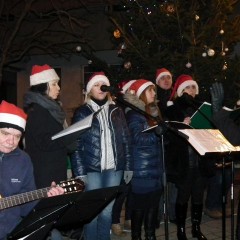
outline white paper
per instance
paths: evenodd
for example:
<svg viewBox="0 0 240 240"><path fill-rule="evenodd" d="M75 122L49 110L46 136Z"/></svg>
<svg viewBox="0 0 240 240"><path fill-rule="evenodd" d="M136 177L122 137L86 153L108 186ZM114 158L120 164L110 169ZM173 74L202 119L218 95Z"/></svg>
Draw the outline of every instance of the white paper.
<svg viewBox="0 0 240 240"><path fill-rule="evenodd" d="M187 135L189 138L188 140L191 145L197 150L200 155L204 155L207 153L218 153L233 152L240 151L240 146L234 146L230 143L228 141L219 130L215 129L183 129L179 131Z"/></svg>
<svg viewBox="0 0 240 240"><path fill-rule="evenodd" d="M54 140L61 137L65 136L78 131L86 129L90 127L91 127L92 123L92 120L95 113L92 114L85 118L79 121L65 129L58 133L51 137L53 138L50 139Z"/></svg>

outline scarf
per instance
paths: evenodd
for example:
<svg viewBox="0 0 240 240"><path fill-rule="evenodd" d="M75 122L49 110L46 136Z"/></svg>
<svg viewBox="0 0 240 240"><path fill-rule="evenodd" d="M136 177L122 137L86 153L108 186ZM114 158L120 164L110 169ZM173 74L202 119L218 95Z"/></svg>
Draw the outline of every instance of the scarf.
<svg viewBox="0 0 240 240"><path fill-rule="evenodd" d="M29 108L31 104L35 103L38 104L49 111L49 112L54 119L62 125L64 125L65 121L66 115L61 106L57 101L53 100L48 97L42 95L42 94L34 92L28 91L24 96L24 108Z"/></svg>
<svg viewBox="0 0 240 240"><path fill-rule="evenodd" d="M97 116L100 125L101 139L101 169L103 170L114 169L115 167L114 155L113 150L113 145L111 135L111 131L109 125L109 121L108 117L109 111L109 106L110 102L106 99L102 100L97 100L92 98L88 103L93 109L95 111L99 110L101 107L102 109ZM100 104L102 105L98 105L97 102Z"/></svg>

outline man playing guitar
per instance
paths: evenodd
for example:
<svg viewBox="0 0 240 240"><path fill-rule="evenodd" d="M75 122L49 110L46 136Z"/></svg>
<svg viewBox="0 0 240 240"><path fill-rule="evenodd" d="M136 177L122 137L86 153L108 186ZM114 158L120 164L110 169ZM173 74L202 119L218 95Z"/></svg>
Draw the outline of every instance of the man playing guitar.
<svg viewBox="0 0 240 240"><path fill-rule="evenodd" d="M34 191L36 189L35 184L32 164L29 156L19 148L19 142L25 129L27 116L23 111L23 110L3 100L0 105L0 194L7 199L9 196L21 194L25 192ZM29 203L18 205L15 197L10 207L5 200L4 204L0 211L0 240L6 239L7 234L10 233L23 217L27 215L36 203L32 198L28 200ZM52 182L51 187L46 190L41 197L49 197L64 194L64 188L57 186L55 182ZM39 197L35 199L40 199L40 195Z"/></svg>

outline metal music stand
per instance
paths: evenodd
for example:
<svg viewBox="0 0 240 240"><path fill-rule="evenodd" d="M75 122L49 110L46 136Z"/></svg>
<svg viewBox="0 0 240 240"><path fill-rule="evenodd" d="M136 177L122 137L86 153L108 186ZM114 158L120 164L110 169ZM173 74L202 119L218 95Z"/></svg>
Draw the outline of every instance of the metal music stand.
<svg viewBox="0 0 240 240"><path fill-rule="evenodd" d="M79 227L89 222L102 211L102 210L110 202L120 193L123 191L123 186L115 186L117 187L112 187L100 189L84 192L73 193L49 198L42 199L36 206L16 227L8 236L8 239L14 240L22 238L28 240L44 240L52 228L56 227L73 228L74 225Z"/></svg>
<svg viewBox="0 0 240 240"><path fill-rule="evenodd" d="M226 159L231 160L232 162L232 158L240 155L239 149L230 144L227 139L225 139L221 132L217 129L212 130L206 129L198 129L192 131L203 131L201 134L196 134L195 138L189 131L184 133L191 136L189 142L202 157L213 158L217 159L222 160L222 239L225 240L226 238L226 203L225 180L225 175ZM232 173L231 180L231 240L234 236L233 230L234 232L233 203L234 201L233 196L233 192L234 172L233 161L231 169ZM204 145L204 140L210 141L217 144L210 145L209 149L205 147L205 154L199 146ZM208 131L216 131L216 133L207 133L205 136L204 131ZM210 137L210 140L207 138Z"/></svg>

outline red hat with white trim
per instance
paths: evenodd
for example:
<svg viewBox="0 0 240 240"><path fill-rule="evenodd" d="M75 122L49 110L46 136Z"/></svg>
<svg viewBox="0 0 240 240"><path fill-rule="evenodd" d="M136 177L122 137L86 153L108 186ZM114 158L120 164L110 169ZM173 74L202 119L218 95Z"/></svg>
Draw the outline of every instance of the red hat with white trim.
<svg viewBox="0 0 240 240"><path fill-rule="evenodd" d="M148 80L142 79L138 79L140 80L137 80L131 85L129 89L134 91L138 98L139 98L142 93L147 87L153 85L151 86L155 86L155 84Z"/></svg>
<svg viewBox="0 0 240 240"><path fill-rule="evenodd" d="M24 111L13 104L7 102L3 100L0 105L0 128L13 128L18 130L22 132L24 132L25 129L27 116Z"/></svg>
<svg viewBox="0 0 240 240"><path fill-rule="evenodd" d="M189 75L187 75L183 74L179 76L176 81L172 92L170 98L171 101L174 97L177 92L177 94L178 97L181 97L183 93L183 91L186 87L191 85L195 85L196 89L196 94L200 93L199 92L199 88L197 82L193 80L193 78Z"/></svg>
<svg viewBox="0 0 240 240"><path fill-rule="evenodd" d="M110 84L109 80L106 76L104 72L95 72L89 79L89 80L86 86L86 94L88 94L91 90L94 84L96 84L98 82L103 82L106 84L104 85L110 86Z"/></svg>
<svg viewBox="0 0 240 240"><path fill-rule="evenodd" d="M165 68L160 68L162 69L157 69L156 72L156 85L161 77L166 75L172 77L172 75L169 70L168 70Z"/></svg>
<svg viewBox="0 0 240 240"><path fill-rule="evenodd" d="M127 81L123 81L118 84L118 86L121 90L122 95L123 94L127 93L126 92L136 80L131 80Z"/></svg>
<svg viewBox="0 0 240 240"><path fill-rule="evenodd" d="M30 86L32 86L40 84L49 82L53 80L58 80L59 82L60 78L59 77L53 68L52 68L48 65L46 64L42 66L38 65L34 65L32 68L32 70L30 78Z"/></svg>

